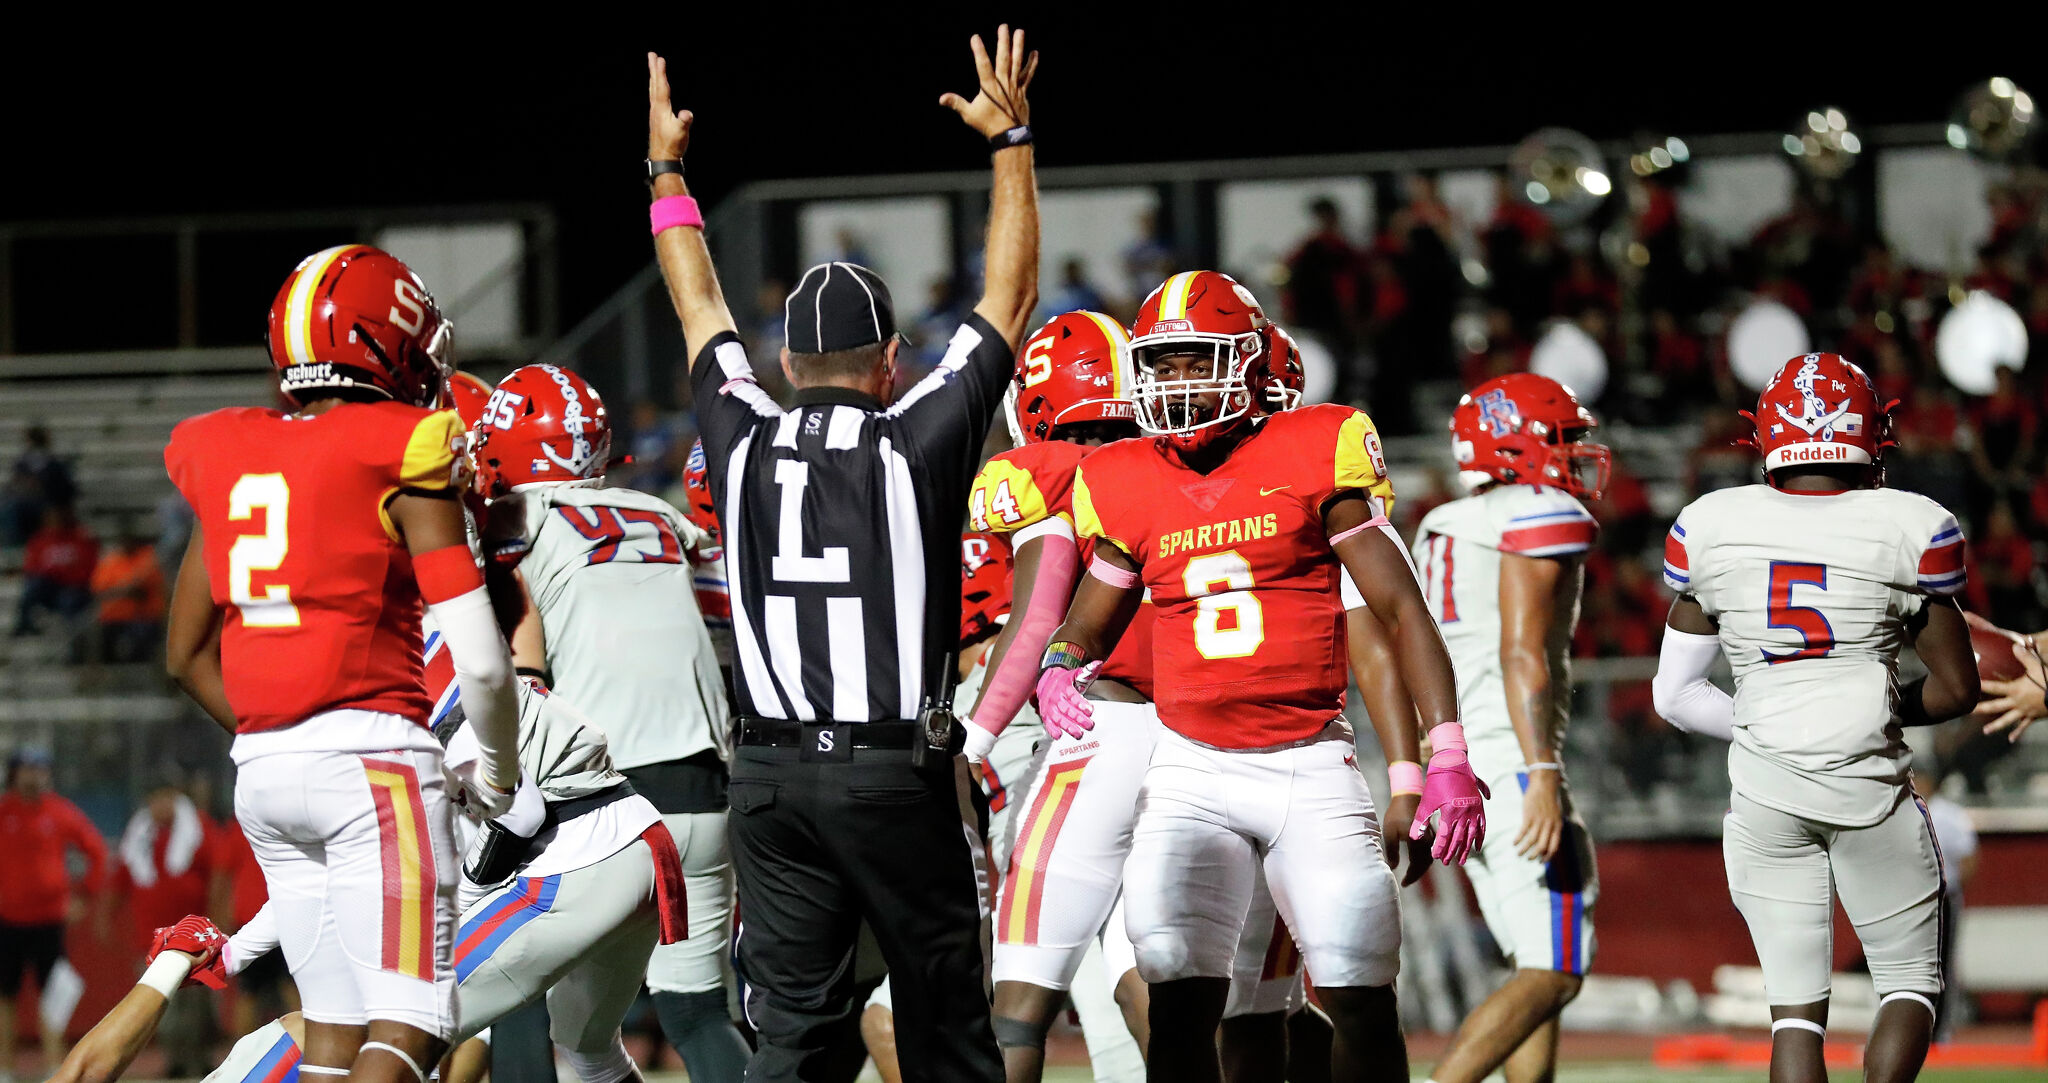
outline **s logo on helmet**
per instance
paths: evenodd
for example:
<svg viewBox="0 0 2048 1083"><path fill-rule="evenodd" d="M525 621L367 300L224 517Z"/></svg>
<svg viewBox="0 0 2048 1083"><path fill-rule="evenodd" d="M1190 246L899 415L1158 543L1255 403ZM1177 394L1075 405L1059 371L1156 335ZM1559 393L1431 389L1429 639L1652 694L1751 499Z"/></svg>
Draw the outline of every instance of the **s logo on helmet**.
<svg viewBox="0 0 2048 1083"><path fill-rule="evenodd" d="M1516 430L1520 421L1519 409L1504 389L1495 389L1481 394L1474 400L1479 409L1478 423L1481 429L1491 435L1498 437L1508 435Z"/></svg>

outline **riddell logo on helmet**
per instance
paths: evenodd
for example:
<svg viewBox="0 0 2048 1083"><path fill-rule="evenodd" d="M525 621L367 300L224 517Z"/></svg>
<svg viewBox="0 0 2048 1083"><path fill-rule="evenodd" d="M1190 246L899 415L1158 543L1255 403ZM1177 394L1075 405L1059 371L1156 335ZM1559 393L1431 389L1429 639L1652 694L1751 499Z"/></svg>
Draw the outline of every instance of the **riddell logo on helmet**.
<svg viewBox="0 0 2048 1083"><path fill-rule="evenodd" d="M1152 334L1175 332L1193 332L1192 322L1184 319L1176 320L1162 320L1155 323L1150 330Z"/></svg>
<svg viewBox="0 0 2048 1083"><path fill-rule="evenodd" d="M1777 457L1785 464L1804 463L1842 462L1848 460L1852 449L1849 445L1826 443L1797 445L1784 448Z"/></svg>

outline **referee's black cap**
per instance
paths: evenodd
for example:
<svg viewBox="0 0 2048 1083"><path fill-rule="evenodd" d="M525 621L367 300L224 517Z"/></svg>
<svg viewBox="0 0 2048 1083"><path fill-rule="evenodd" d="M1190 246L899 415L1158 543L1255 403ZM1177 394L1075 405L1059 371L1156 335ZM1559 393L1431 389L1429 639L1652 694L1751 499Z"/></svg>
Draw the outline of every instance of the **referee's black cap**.
<svg viewBox="0 0 2048 1083"><path fill-rule="evenodd" d="M837 260L808 268L786 301L786 346L792 353L809 354L829 353L877 344L895 337L897 330L890 293L882 278L867 267Z"/></svg>

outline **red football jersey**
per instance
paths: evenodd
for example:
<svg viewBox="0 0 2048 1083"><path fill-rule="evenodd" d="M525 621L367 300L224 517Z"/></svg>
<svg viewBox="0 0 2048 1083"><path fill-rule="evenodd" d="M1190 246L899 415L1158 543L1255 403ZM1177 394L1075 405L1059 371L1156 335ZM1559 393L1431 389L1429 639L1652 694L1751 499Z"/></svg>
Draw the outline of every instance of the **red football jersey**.
<svg viewBox="0 0 2048 1083"><path fill-rule="evenodd" d="M1099 449L1080 466L1072 500L1081 536L1105 539L1135 559L1157 614L1153 648L1160 720L1178 732L1213 747L1264 748L1310 738L1342 711L1346 684L1346 638L1336 576L1342 574L1325 534L1322 507L1335 495L1351 491L1390 498L1378 435L1366 414L1348 407L1323 404L1271 416L1215 470L1205 476L1185 467L1163 439L1128 440Z"/></svg>
<svg viewBox="0 0 2048 1083"><path fill-rule="evenodd" d="M214 603L226 613L221 648L226 692L243 734L286 727L325 711L347 708L393 713L425 724L429 706L422 675L421 600L408 552L386 513L387 502L402 489L438 491L461 483L463 428L454 410L432 411L392 402L342 405L315 417L291 417L272 409L230 408L191 418L176 427L164 455L169 475L193 509L205 536L204 558Z"/></svg>
<svg viewBox="0 0 2048 1083"><path fill-rule="evenodd" d="M1076 443L1050 440L1014 448L992 457L974 480L969 499L970 529L998 534L1014 534L1055 515L1075 523L1072 495L1078 467L1093 449ZM1153 605L1141 604L1098 675L1122 682L1149 699L1153 699ZM1083 568L1091 557L1091 543L1083 536L1079 540Z"/></svg>

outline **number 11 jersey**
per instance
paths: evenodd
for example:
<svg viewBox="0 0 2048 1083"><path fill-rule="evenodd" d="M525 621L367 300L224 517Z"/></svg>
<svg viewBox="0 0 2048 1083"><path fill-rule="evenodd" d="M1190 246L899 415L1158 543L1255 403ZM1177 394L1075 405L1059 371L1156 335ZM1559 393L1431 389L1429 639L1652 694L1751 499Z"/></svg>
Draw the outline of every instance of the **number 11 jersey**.
<svg viewBox="0 0 2048 1083"><path fill-rule="evenodd" d="M1735 729L1729 764L1733 788L1768 807L1844 827L1866 827L1883 819L1895 805L1910 762L1896 719L1897 660L1908 626L1932 597L1955 595L1965 586L1963 536L1952 514L1931 499L1895 489L1861 489L1829 494L1795 494L1756 484L1705 494L1683 510L1667 537L1664 574L1670 588L1693 597L1719 625L1721 644L1736 676Z"/></svg>
<svg viewBox="0 0 2048 1083"><path fill-rule="evenodd" d="M168 474L193 510L203 533L204 557L213 603L225 612L221 648L224 688L242 734L282 729L324 712L348 708L398 715L425 726L429 705L421 677L421 600L408 551L387 514L388 502L402 491L444 492L464 479L463 430L455 412L382 402L342 405L316 416L287 415L271 408L229 408L189 419L176 426L164 454Z"/></svg>

